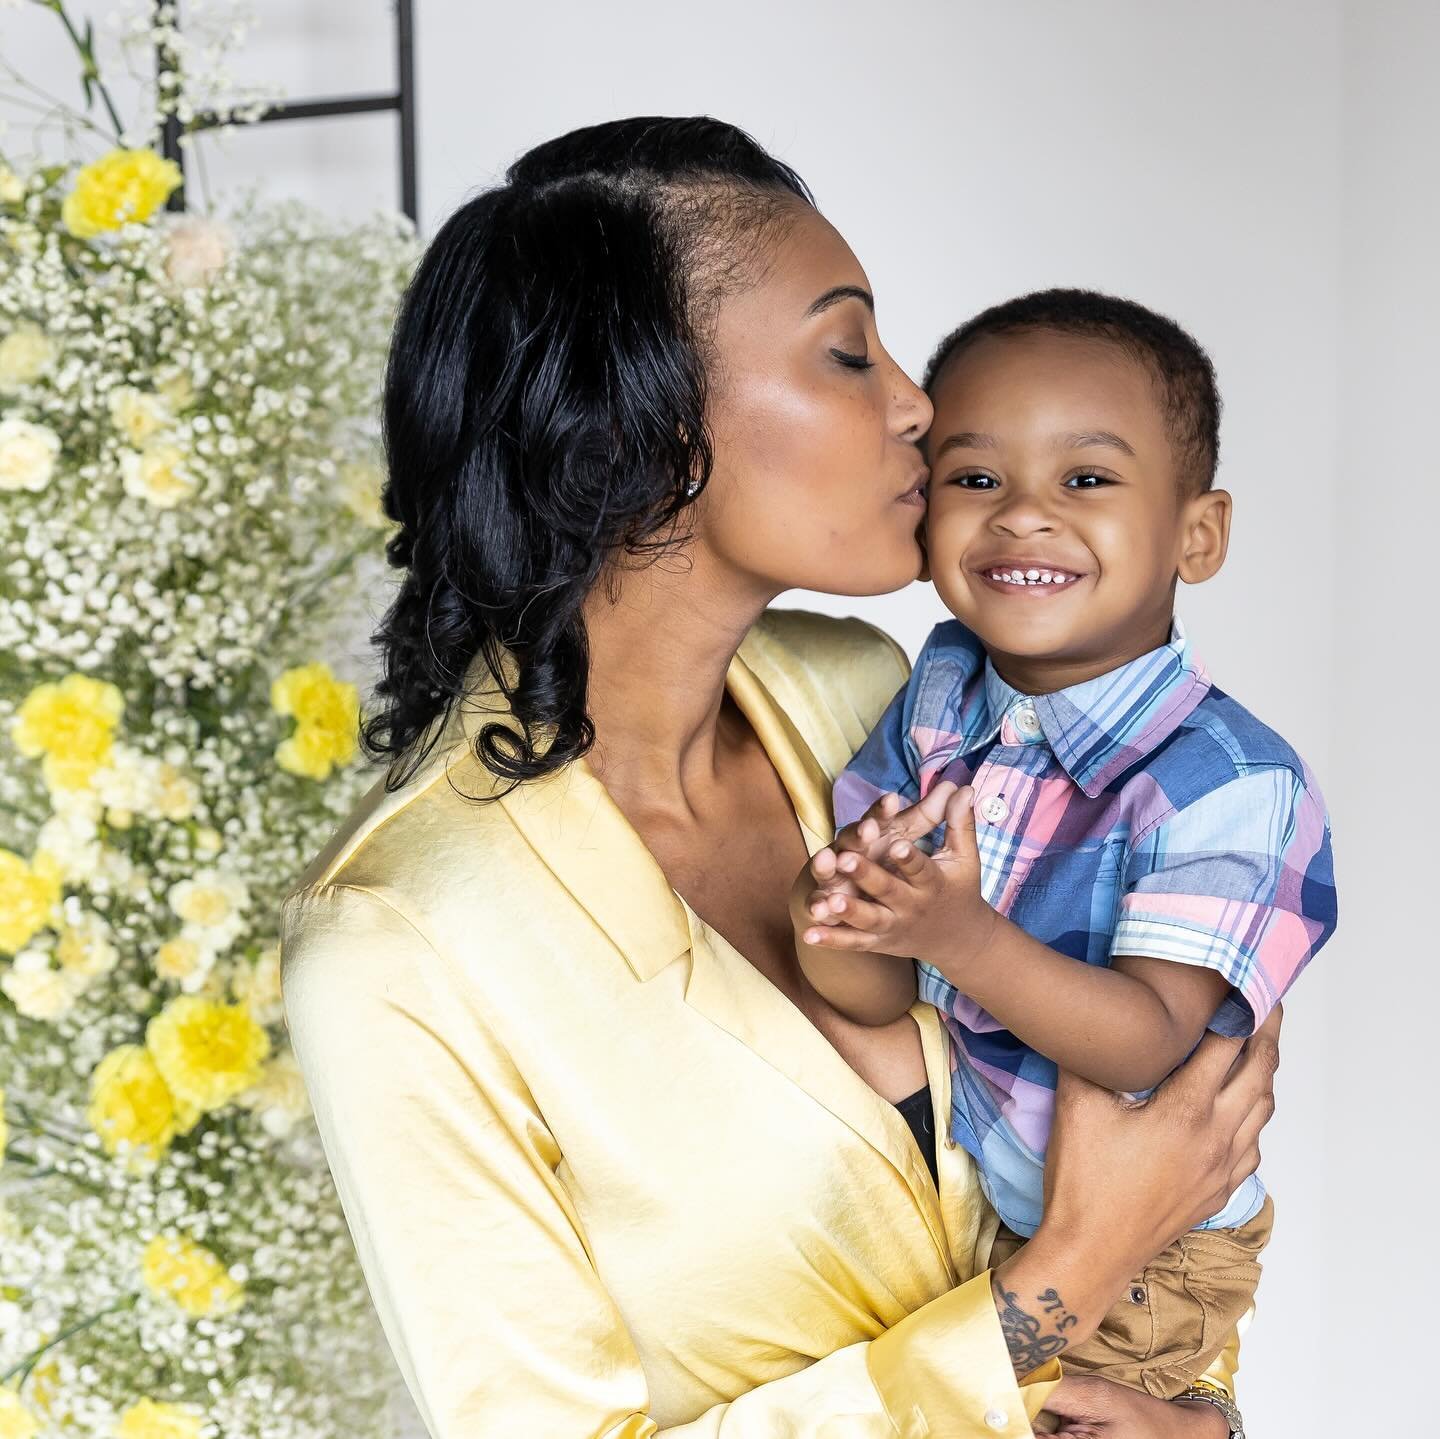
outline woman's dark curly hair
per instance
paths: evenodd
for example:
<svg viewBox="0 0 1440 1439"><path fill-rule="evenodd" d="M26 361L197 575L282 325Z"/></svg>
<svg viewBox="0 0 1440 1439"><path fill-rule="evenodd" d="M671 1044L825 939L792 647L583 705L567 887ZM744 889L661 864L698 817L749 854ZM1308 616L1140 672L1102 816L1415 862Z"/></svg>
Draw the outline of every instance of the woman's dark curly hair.
<svg viewBox="0 0 1440 1439"><path fill-rule="evenodd" d="M385 511L400 527L386 547L389 563L403 571L398 593L372 636L383 670L361 738L370 758L390 760L386 789L401 787L419 767L463 692L466 667L479 654L518 724L487 721L477 734L476 755L496 777L514 784L552 772L589 749L595 736L587 710L588 650L581 606L608 563L627 555L654 555L680 542L682 513L709 477L712 459L706 416L705 339L716 302L745 272L760 237L792 218L794 204L814 205L805 182L741 130L713 119L638 117L580 129L534 148L508 168L505 183L466 201L429 244L403 299L390 348L384 387ZM512 680L501 667L507 651L515 663Z"/></svg>

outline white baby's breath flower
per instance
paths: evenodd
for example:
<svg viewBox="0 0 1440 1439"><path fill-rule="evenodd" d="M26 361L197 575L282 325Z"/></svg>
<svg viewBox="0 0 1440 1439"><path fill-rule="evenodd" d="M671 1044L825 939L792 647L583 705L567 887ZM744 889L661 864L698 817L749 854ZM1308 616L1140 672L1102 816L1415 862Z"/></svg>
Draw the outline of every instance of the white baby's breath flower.
<svg viewBox="0 0 1440 1439"><path fill-rule="evenodd" d="M381 493L384 476L379 467L367 461L356 460L343 463L339 470L339 485L341 497L347 508L368 526L376 530L384 528L390 523L381 505Z"/></svg>
<svg viewBox="0 0 1440 1439"><path fill-rule="evenodd" d="M61 448L60 437L48 426L16 418L0 419L0 491L42 490L50 483Z"/></svg>

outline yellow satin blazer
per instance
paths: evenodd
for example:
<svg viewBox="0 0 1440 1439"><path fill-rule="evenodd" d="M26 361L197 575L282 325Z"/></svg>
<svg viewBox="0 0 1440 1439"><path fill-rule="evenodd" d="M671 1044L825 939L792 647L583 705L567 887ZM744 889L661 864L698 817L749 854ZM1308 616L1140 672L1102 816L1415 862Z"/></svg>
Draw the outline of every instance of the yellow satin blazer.
<svg viewBox="0 0 1440 1439"><path fill-rule="evenodd" d="M377 783L284 900L281 975L289 1030L348 1222L385 1332L433 1439L772 1439L902 1439L1024 1436L1059 1372L1054 1363L1016 1385L983 1268L997 1224L963 1148L940 1144L938 1193L904 1118L860 1078L785 996L687 907L584 760L489 803L466 798L499 788L469 751L481 704L456 709L424 768L394 795ZM830 785L907 676L900 648L867 623L771 610L744 640L726 684L776 765L813 851L831 838ZM944 1032L933 1009L916 1003L939 1135L949 1135L950 1076Z"/></svg>

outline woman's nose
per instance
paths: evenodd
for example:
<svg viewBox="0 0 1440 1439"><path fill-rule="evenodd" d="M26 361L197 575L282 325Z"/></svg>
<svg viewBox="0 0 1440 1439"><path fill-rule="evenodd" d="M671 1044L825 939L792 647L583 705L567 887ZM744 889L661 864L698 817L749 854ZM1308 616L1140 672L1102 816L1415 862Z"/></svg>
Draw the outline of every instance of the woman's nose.
<svg viewBox="0 0 1440 1439"><path fill-rule="evenodd" d="M896 385L891 407L892 429L899 437L911 443L918 443L928 430L933 419L934 409L931 399L897 364L894 368Z"/></svg>

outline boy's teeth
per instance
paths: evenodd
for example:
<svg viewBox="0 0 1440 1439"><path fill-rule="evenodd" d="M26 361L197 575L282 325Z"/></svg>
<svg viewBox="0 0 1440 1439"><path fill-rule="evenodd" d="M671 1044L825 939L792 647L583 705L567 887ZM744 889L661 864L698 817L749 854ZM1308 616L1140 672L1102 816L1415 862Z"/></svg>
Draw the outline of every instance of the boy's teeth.
<svg viewBox="0 0 1440 1439"><path fill-rule="evenodd" d="M1036 569L1021 570L1017 569L998 569L990 572L992 578L998 581L1011 584L1022 585L1050 584L1059 585L1069 583L1074 577L1064 572Z"/></svg>

